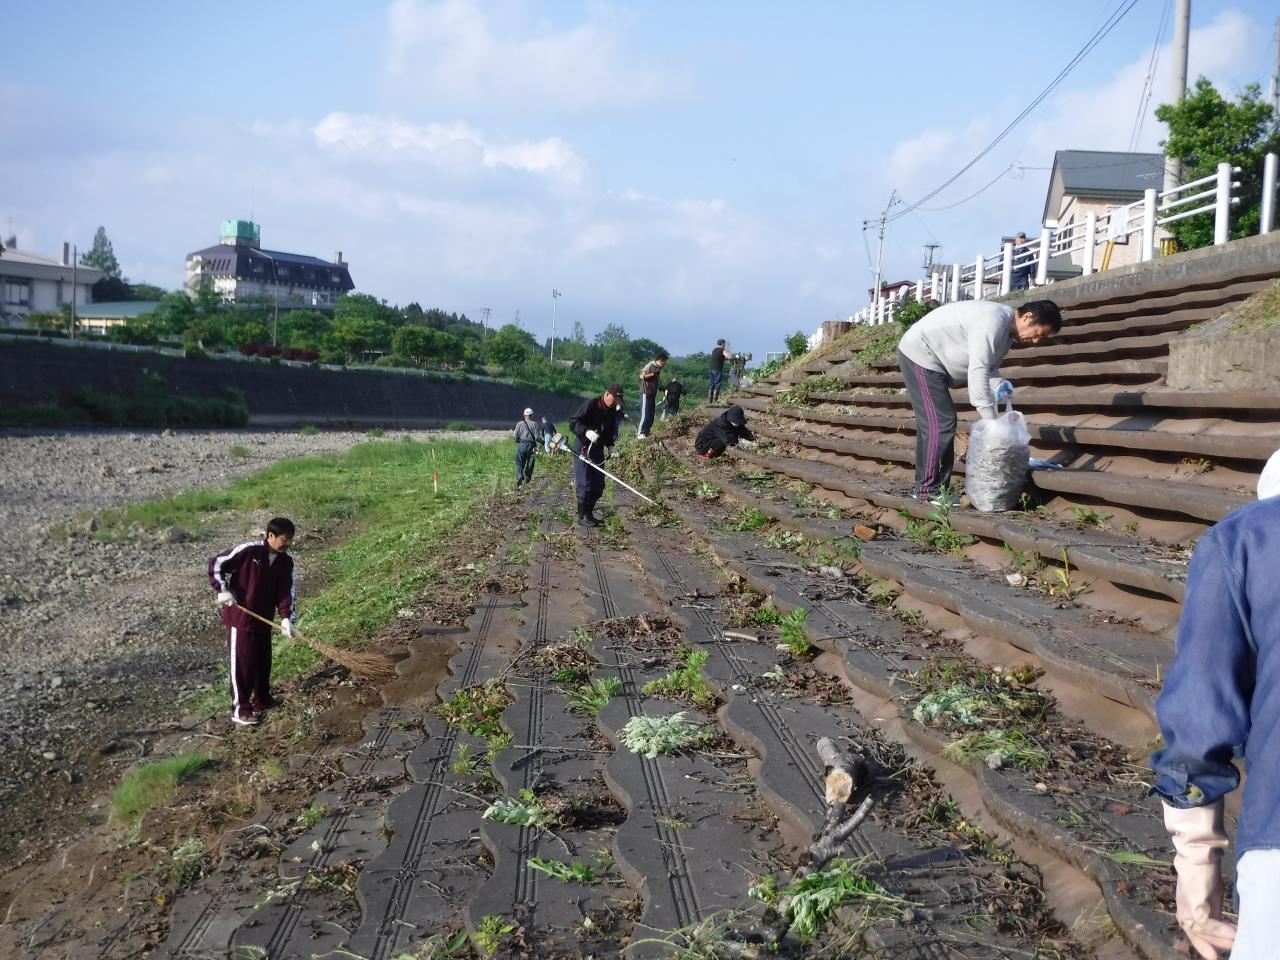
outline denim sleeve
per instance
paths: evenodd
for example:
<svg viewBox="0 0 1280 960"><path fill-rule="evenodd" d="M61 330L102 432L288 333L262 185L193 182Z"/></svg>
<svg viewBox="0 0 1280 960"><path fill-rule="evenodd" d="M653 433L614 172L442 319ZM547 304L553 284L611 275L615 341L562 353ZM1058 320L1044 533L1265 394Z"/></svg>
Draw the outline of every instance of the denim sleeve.
<svg viewBox="0 0 1280 960"><path fill-rule="evenodd" d="M1176 807L1196 807L1212 803L1239 786L1240 775L1231 758L1242 753L1250 728L1250 705L1256 671L1256 655L1248 624L1248 603L1241 578L1229 562L1212 531L1201 538L1191 562L1182 617L1179 624L1175 657L1155 707L1165 746L1152 755L1150 762L1157 779L1152 792Z"/></svg>

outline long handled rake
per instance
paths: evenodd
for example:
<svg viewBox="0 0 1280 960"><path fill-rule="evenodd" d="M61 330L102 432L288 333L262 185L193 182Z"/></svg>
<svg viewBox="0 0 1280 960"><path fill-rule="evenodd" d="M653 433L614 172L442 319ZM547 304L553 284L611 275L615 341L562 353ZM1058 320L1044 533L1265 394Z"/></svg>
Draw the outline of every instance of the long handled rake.
<svg viewBox="0 0 1280 960"><path fill-rule="evenodd" d="M304 637L295 630L291 637L302 641L322 656L348 669L353 673L373 680L388 680L395 676L395 661L383 654L375 652L357 652L342 650L326 643ZM278 624L237 603L233 607L274 629L283 632Z"/></svg>

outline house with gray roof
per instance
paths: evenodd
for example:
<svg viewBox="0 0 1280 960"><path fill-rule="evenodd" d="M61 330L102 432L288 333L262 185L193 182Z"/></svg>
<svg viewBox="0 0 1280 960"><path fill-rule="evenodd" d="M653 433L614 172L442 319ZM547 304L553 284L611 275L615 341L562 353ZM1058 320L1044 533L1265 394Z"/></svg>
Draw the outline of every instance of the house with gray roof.
<svg viewBox="0 0 1280 960"><path fill-rule="evenodd" d="M308 255L261 249L260 226L250 221L226 220L221 225L219 244L188 254L186 260L186 289L193 297L202 284L209 283L224 301L273 305L283 309L332 309L341 295L354 289L348 266L339 250L331 262Z"/></svg>
<svg viewBox="0 0 1280 960"><path fill-rule="evenodd" d="M72 303L73 289L76 305L91 302L93 285L103 278L103 273L96 268L72 264L71 244L64 243L60 260L18 249L11 240L0 253L0 322L11 325L22 325L30 313L58 313L62 305Z"/></svg>
<svg viewBox="0 0 1280 960"><path fill-rule="evenodd" d="M1061 231L1084 221L1090 211L1100 216L1117 206L1125 206L1141 199L1147 188L1161 189L1164 169L1164 155L1157 153L1135 153L1111 151L1061 150L1055 153L1042 222L1045 227ZM1054 257L1049 263L1049 277L1057 279L1081 275L1084 255L1083 250ZM1140 238L1135 235L1116 241L1110 263L1111 268L1140 261Z"/></svg>

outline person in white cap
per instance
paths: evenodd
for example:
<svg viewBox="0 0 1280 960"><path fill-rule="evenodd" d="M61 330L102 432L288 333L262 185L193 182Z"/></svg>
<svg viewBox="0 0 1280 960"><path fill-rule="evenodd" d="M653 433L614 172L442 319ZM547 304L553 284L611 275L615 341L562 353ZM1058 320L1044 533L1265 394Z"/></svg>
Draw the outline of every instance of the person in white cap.
<svg viewBox="0 0 1280 960"><path fill-rule="evenodd" d="M530 408L524 408L522 420L518 422L513 430L516 446L515 462L516 470L516 486L531 482L537 445L539 437L539 429L533 418L534 411Z"/></svg>
<svg viewBox="0 0 1280 960"><path fill-rule="evenodd" d="M1161 797L1165 824L1172 836L1177 877L1176 916L1196 955L1207 960L1230 955L1231 960L1260 960L1277 956L1280 939L1280 754L1280 590L1276 588L1280 557L1280 450L1266 464L1258 484L1259 501L1234 510L1200 538L1191 560L1175 655L1156 706L1165 746L1150 757L1157 779L1152 793ZM1219 863L1228 844L1224 821L1224 797L1240 784L1235 758L1242 757L1248 774L1236 831L1238 926L1223 918L1224 886Z"/></svg>

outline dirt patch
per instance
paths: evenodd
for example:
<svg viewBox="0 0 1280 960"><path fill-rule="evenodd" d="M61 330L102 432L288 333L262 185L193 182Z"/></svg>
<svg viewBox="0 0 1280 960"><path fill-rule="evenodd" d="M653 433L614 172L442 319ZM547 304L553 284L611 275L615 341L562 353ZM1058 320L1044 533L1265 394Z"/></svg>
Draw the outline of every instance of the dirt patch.
<svg viewBox="0 0 1280 960"><path fill-rule="evenodd" d="M595 621L586 625L585 629L592 635L609 641L608 648L628 652L637 659L647 669L673 663L677 649L681 646L683 635L681 629L675 625L669 616L659 613L653 613Z"/></svg>

